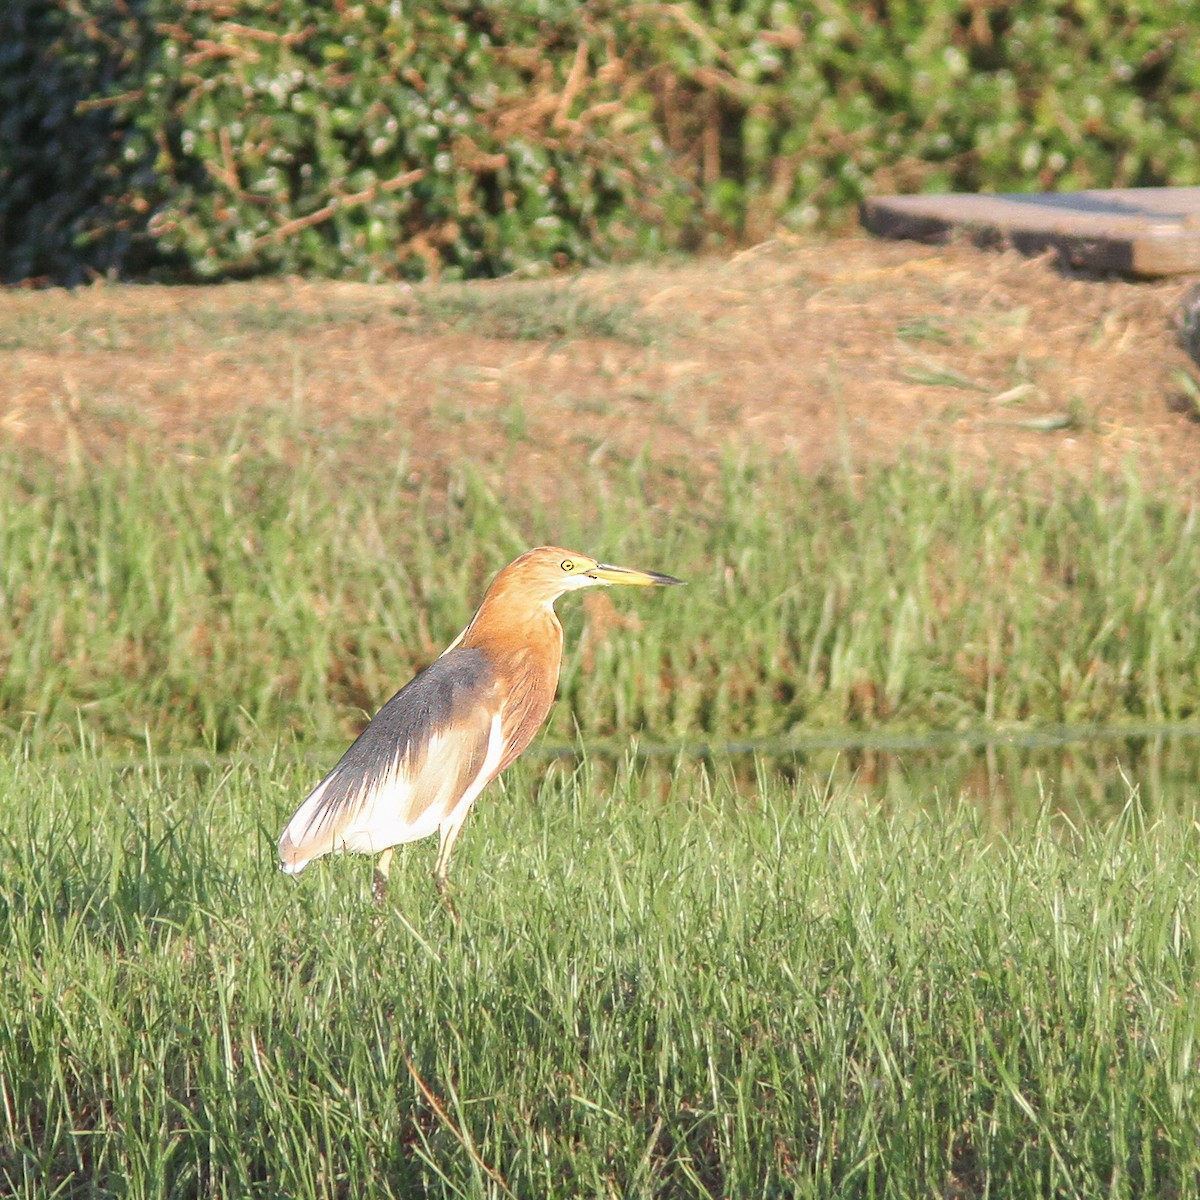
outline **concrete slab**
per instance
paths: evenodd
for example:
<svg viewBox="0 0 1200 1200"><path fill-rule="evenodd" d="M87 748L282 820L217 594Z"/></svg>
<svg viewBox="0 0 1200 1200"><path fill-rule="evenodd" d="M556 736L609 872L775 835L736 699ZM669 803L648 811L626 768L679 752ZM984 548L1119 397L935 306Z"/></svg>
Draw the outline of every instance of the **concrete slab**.
<svg viewBox="0 0 1200 1200"><path fill-rule="evenodd" d="M1029 255L1055 248L1069 265L1082 269L1144 277L1200 273L1200 187L1110 189L1058 193L960 194L885 196L867 199L860 210L863 225L880 236L942 242L958 231L981 245L1010 245Z"/></svg>

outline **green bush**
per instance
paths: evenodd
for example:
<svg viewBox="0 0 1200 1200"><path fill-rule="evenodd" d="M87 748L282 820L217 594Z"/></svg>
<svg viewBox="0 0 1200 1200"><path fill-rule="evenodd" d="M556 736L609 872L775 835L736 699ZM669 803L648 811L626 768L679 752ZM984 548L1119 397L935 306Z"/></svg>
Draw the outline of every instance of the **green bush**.
<svg viewBox="0 0 1200 1200"><path fill-rule="evenodd" d="M194 5L186 19L167 28L141 94L123 108L157 166L155 186L141 196L154 214L146 229L158 247L180 253L202 277L278 270L361 275L493 275L539 260L562 264L655 247L669 217L670 188L655 127L633 98L624 101L625 71L603 40L618 23L596 6L545 4L401 6L381 2L325 9L301 0L283 0L268 11L250 2Z"/></svg>
<svg viewBox="0 0 1200 1200"><path fill-rule="evenodd" d="M950 0L927 3L802 0L712 0L683 6L658 6L648 29L648 57L667 67L654 77L669 148L677 170L686 162L703 186L711 222L738 236L763 237L776 223L804 226L835 219L871 192L1040 190L1200 183L1200 14L1190 0L1135 0L1120 5L1084 0L1026 0L997 4Z"/></svg>
<svg viewBox="0 0 1200 1200"><path fill-rule="evenodd" d="M969 0L714 0L645 5L557 0L406 5L398 0L319 6L300 0L90 0L13 0L0 30L0 170L0 276L77 278L86 270L137 271L151 261L202 278L284 271L367 277L498 274L533 263L575 263L837 222L867 193L894 190L1011 190L1200 183L1200 17L1189 0L1023 0L999 5Z"/></svg>
<svg viewBox="0 0 1200 1200"><path fill-rule="evenodd" d="M112 0L94 0L84 7L43 0L10 0L0 7L0 282L41 276L77 283L90 271L139 269L138 236L145 223L133 206L120 218L114 218L113 205L127 186L139 184L138 164L125 160L122 130L107 96L120 92L134 81L152 35L138 5ZM143 241L140 249L154 251Z"/></svg>

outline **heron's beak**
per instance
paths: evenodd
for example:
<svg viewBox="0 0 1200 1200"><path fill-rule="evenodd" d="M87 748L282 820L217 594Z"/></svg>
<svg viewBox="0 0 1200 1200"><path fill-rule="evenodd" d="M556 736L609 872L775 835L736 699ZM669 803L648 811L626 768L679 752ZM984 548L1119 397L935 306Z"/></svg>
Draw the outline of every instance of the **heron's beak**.
<svg viewBox="0 0 1200 1200"><path fill-rule="evenodd" d="M683 581L665 574L644 571L606 564L598 564L594 568L585 572L587 576L601 583L610 584L640 586L644 587L653 586L682 585Z"/></svg>

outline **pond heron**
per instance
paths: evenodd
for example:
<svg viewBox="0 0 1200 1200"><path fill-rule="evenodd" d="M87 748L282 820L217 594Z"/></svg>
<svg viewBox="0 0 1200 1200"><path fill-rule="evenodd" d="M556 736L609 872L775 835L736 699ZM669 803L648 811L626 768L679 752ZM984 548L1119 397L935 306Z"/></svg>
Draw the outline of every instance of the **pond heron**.
<svg viewBox="0 0 1200 1200"><path fill-rule="evenodd" d="M384 705L325 778L307 796L285 828L277 845L283 871L296 875L311 861L333 852L349 851L377 855L374 896L382 904L394 846L436 834L440 837L434 879L445 896L451 852L472 805L486 786L525 750L550 711L558 680L564 635L553 605L562 593L599 585L670 586L682 582L668 575L603 564L583 554L556 547L539 547L523 554L496 575L473 619L451 645Z"/></svg>

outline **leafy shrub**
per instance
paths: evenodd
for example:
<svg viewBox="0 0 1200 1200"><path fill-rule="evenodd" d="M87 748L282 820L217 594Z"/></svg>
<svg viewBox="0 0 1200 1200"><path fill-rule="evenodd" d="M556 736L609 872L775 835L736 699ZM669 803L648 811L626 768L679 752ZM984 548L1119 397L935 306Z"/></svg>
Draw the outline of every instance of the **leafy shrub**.
<svg viewBox="0 0 1200 1200"><path fill-rule="evenodd" d="M95 0L85 7L37 0L9 0L0 7L0 282L43 275L76 283L89 271L138 267L133 241L143 222L133 205L124 219L112 219L112 202L139 174L122 156L124 145L113 105L104 98L130 85L152 34L137 6L120 0Z"/></svg>
<svg viewBox="0 0 1200 1200"><path fill-rule="evenodd" d="M11 0L0 35L0 275L78 278L84 269L132 271L152 260L203 278L288 270L358 277L497 274L532 263L573 263L716 239L756 239L778 226L802 227L843 221L868 191L1017 189L1200 183L1200 21L1190 0L1019 0L1001 5L970 0L692 0L688 3L546 0L428 5L382 0L315 5L299 0L100 0Z"/></svg>
<svg viewBox="0 0 1200 1200"><path fill-rule="evenodd" d="M569 3L493 6L374 3L323 8L301 0L282 0L269 8L245 2L193 4L186 19L166 27L157 60L126 114L141 135L146 156L157 148L157 188L140 196L154 213L147 230L159 247L183 254L201 276L280 270L359 275L496 274L532 261L569 262L654 246L666 221L661 142L647 116L621 96L628 84L624 66L605 42L597 10Z"/></svg>
<svg viewBox="0 0 1200 1200"><path fill-rule="evenodd" d="M931 1L709 0L650 8L646 29L647 59L664 65L650 80L674 165L702 185L710 227L750 239L766 235L777 222L804 227L846 215L868 193L929 190L987 191L1200 183L1200 15L1189 0L1134 0L1116 5L1085 0L1024 0L996 5L970 0Z"/></svg>

